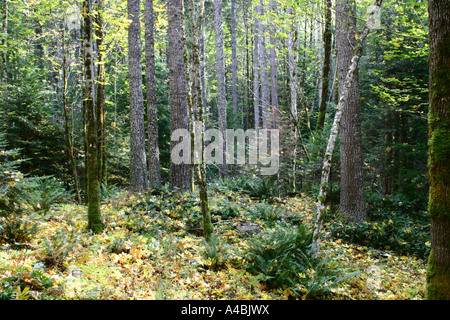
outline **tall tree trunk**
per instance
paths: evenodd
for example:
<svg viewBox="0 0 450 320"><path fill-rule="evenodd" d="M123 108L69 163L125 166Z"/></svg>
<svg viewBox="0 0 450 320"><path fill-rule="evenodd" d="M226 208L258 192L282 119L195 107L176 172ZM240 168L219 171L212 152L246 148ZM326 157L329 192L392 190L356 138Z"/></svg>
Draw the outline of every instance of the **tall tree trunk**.
<svg viewBox="0 0 450 320"><path fill-rule="evenodd" d="M428 118L429 130L429 171L430 183L428 208L431 219L431 251L428 262L427 271L427 285L426 298L432 300L450 300L450 160L450 91L448 83L450 75L450 2L446 0L429 0L429 77L430 106Z"/></svg>
<svg viewBox="0 0 450 320"><path fill-rule="evenodd" d="M270 129L271 118L270 103L270 97L268 77L268 73L267 66L268 68L265 36L265 27L261 21L264 16L264 10L263 1L261 0L260 4L256 8L256 13L260 22L258 25L259 29L257 31L259 39L259 54L260 70L261 92L261 100L262 122L262 127L265 129Z"/></svg>
<svg viewBox="0 0 450 320"><path fill-rule="evenodd" d="M145 48L146 70L147 106L148 145L149 188L158 187L161 183L160 164L158 136L158 123L157 119L158 115L156 93L155 57L154 46L154 19L153 0L145 0Z"/></svg>
<svg viewBox="0 0 450 320"><path fill-rule="evenodd" d="M253 54L253 90L254 112L254 126L256 131L258 132L260 128L260 67L260 61L259 57L260 45L259 31L261 22L258 16L258 5L255 5L253 36L254 49Z"/></svg>
<svg viewBox="0 0 450 320"><path fill-rule="evenodd" d="M276 17L276 0L270 0L269 5L270 10L271 14L270 35L270 61L271 83L271 98L272 120L272 128L277 129L279 125L279 115L278 88L278 73L277 56L277 52L276 25L274 21Z"/></svg>
<svg viewBox="0 0 450 320"><path fill-rule="evenodd" d="M92 10L92 5L91 0L85 0L82 7L83 23L83 36L84 58L83 60L85 75L84 85L85 89L85 99L84 104L86 111L87 141L86 152L87 183L88 199L88 228L97 234L104 229L104 223L101 215L100 206L100 185L98 177L98 143L94 91L94 68L93 45Z"/></svg>
<svg viewBox="0 0 450 320"><path fill-rule="evenodd" d="M214 235L208 199L205 160L205 147L204 134L205 125L203 100L202 96L201 67L201 52L200 43L203 31L204 7L204 0L200 0L196 7L194 3L190 1L188 5L191 20L192 42L192 67L188 72L187 78L191 80L192 86L192 91L190 97L192 99L191 103L195 106L195 123L193 123L195 135L198 135L197 139L200 139L200 150L196 150L198 159L194 165L194 169L199 192L200 203L202 214L202 226L204 239L209 246L214 245L212 240Z"/></svg>
<svg viewBox="0 0 450 320"><path fill-rule="evenodd" d="M227 109L225 75L224 49L223 44L224 40L223 33L222 0L214 0L215 23L216 41L216 65L217 81L218 97L217 102L219 125L219 130L224 138L226 136L227 122ZM224 140L221 159L223 156L223 163L219 167L219 175L223 177L227 176L227 165L225 160L226 141Z"/></svg>
<svg viewBox="0 0 450 320"><path fill-rule="evenodd" d="M356 74L358 69L358 65L362 52L366 38L374 24L374 20L380 10L383 0L376 0L375 4L372 9L369 15L365 29L361 34L358 41L355 45L352 58L350 63L342 90L339 95L339 101L336 110L335 116L325 152L321 178L320 189L318 197L317 211L312 246L315 257L318 255L322 227L327 210L326 205L326 200L331 168L331 159L333 154L338 133L345 106L350 96L350 92L352 87L352 83L357 80Z"/></svg>
<svg viewBox="0 0 450 320"><path fill-rule="evenodd" d="M183 13L182 9L183 5L182 0L168 0L167 4L168 24L169 57L168 61L169 67L169 82L170 120L172 133L178 129L182 129L189 130L189 114L187 100L187 88L185 68L181 35L182 21ZM170 179L171 187L175 189L186 190L190 190L190 167L189 163L176 164L171 160L170 167ZM171 151L180 142L178 141L171 141ZM183 139L189 139L189 137L183 137Z"/></svg>
<svg viewBox="0 0 450 320"><path fill-rule="evenodd" d="M340 212L351 221L357 222L366 220L367 215L366 210L366 203L364 187L364 176L361 127L359 86L358 77L358 71L356 70L352 84L349 90L348 98L345 102L342 117L340 124L340 157L341 183L340 206ZM357 32L356 25L356 4L354 0L338 0L336 12L337 28L338 61L339 95L343 94L345 80L354 52L354 48L357 43L356 36Z"/></svg>
<svg viewBox="0 0 450 320"><path fill-rule="evenodd" d="M289 86L290 96L289 116L290 122L292 144L290 150L291 150L292 172L289 179L289 185L291 192L296 192L296 163L297 153L298 133L297 129L298 113L297 103L298 97L297 93L298 85L297 67L298 63L298 52L293 49L298 47L296 44L297 33L295 25L296 23L296 14L294 14L290 8L287 11L288 18L290 20L287 43L288 51Z"/></svg>
<svg viewBox="0 0 450 320"><path fill-rule="evenodd" d="M104 43L103 20L103 14L104 0L97 0L97 8L95 18L96 25L95 29L98 53L97 58L98 65L97 78L96 112L98 132L98 151L99 149L98 159L99 175L100 183L106 184L107 174L106 138L105 119L105 90L106 86L105 67L103 41Z"/></svg>
<svg viewBox="0 0 450 320"><path fill-rule="evenodd" d="M130 186L132 192L141 192L147 189L147 164L146 155L145 134L144 111L142 74L141 59L141 38L140 15L140 0L127 0L128 10L128 18L131 22L128 31L128 40L129 50L128 49L130 105L130 125L131 129L130 136Z"/></svg>
<svg viewBox="0 0 450 320"><path fill-rule="evenodd" d="M316 129L321 130L324 126L327 107L329 84L329 79L331 64L331 49L332 41L331 18L331 0L326 0L325 25L323 36L324 48L324 54L322 76L322 90L320 102L319 111Z"/></svg>
<svg viewBox="0 0 450 320"><path fill-rule="evenodd" d="M3 109L4 115L3 124L5 128L9 125L7 120L8 118L8 87L7 64L7 52L6 47L7 49L8 27L8 0L3 0L2 7L2 38L0 43L3 48L6 48L1 51L1 57L0 55L1 63L1 87L2 87L1 91L2 99L4 102L4 111Z"/></svg>
<svg viewBox="0 0 450 320"><path fill-rule="evenodd" d="M232 39L231 37L232 57L232 92L233 114L233 126L236 130L239 126L239 120L238 97L238 88L237 65L237 34L236 27L237 29L236 14L236 0L231 0L231 9L232 14L231 18L232 22L231 31Z"/></svg>

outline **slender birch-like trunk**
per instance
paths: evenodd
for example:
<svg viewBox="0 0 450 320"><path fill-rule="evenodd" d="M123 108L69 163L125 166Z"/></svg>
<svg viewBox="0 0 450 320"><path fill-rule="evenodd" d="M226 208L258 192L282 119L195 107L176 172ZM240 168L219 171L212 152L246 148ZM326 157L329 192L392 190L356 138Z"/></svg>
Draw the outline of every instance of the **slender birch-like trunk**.
<svg viewBox="0 0 450 320"><path fill-rule="evenodd" d="M266 45L265 28L261 20L264 16L264 8L263 1L261 0L260 4L256 8L256 13L260 22L258 25L259 29L257 31L259 39L260 80L261 84L261 103L262 121L262 125L263 129L270 129L271 119L270 102L270 98L268 77L268 73L267 66L268 68L267 58Z"/></svg>
<svg viewBox="0 0 450 320"><path fill-rule="evenodd" d="M222 13L223 5L222 0L214 0L214 8L216 40L216 66L217 82L218 96L217 103L219 123L219 130L224 138L226 136L227 122L227 109L225 75L224 51L223 20ZM223 177L227 176L227 165L225 159L226 141L224 140L222 153L223 163L219 165L219 175Z"/></svg>
<svg viewBox="0 0 450 320"><path fill-rule="evenodd" d="M236 0L231 0L232 18L231 35L232 35L231 39L232 55L232 92L233 114L233 126L236 130L239 126L239 119L238 96L238 88L237 65L237 48L236 17Z"/></svg>
<svg viewBox="0 0 450 320"><path fill-rule="evenodd" d="M275 8L276 10L276 0L270 0L269 5L270 10L271 14L270 33L270 61L271 83L271 99L272 119L272 123L271 128L277 129L279 125L279 112L278 89L278 76L277 53L277 49L276 26L274 22L276 15Z"/></svg>
<svg viewBox="0 0 450 320"><path fill-rule="evenodd" d="M339 130L342 115L344 106L347 101L352 83L354 80L355 75L362 52L365 40L370 31L373 27L375 18L380 10L383 0L377 0L370 13L364 30L359 37L359 40L354 49L354 54L351 61L337 107L334 120L328 141L324 157L321 180L317 206L317 212L312 244L314 255L317 256L319 250L320 238L323 222L327 211L325 202L327 194L331 164L331 160Z"/></svg>
<svg viewBox="0 0 450 320"><path fill-rule="evenodd" d="M257 10L257 6L255 6L254 24L253 33L254 34L253 39L254 44L253 61L253 90L254 112L254 126L256 131L258 132L260 128L260 81L259 83L260 77L260 66L259 59L260 41L258 31L260 28L260 20L257 14L256 15Z"/></svg>

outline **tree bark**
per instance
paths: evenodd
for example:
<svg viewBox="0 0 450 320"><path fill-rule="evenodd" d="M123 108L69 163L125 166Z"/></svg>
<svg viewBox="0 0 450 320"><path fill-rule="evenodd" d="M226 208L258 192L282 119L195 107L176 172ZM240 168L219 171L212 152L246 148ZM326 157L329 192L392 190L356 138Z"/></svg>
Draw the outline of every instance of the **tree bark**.
<svg viewBox="0 0 450 320"><path fill-rule="evenodd" d="M450 91L448 83L450 76L450 2L446 0L429 0L429 77L430 106L428 118L429 132L429 171L430 183L428 208L431 219L431 251L428 262L427 271L427 285L426 298L430 300L450 300L450 160Z"/></svg>
<svg viewBox="0 0 450 320"><path fill-rule="evenodd" d="M168 61L169 67L169 87L170 115L171 130L172 134L176 129L182 129L189 130L187 95L187 86L181 34L183 12L182 11L182 0L168 0L167 4L168 24L169 57ZM190 167L189 163L176 164L171 161L170 166L170 183L172 188L183 190L190 190ZM180 142L176 141L171 141L171 151ZM183 137L183 139L189 139L189 137Z"/></svg>
<svg viewBox="0 0 450 320"><path fill-rule="evenodd" d="M323 37L324 47L324 57L322 75L322 90L317 123L316 129L319 130L323 129L325 121L325 117L327 109L327 105L329 85L329 79L331 64L331 47L332 43L331 16L331 0L326 0L325 26Z"/></svg>
<svg viewBox="0 0 450 320"><path fill-rule="evenodd" d="M147 188L147 163L146 156L145 133L144 113L143 90L141 58L141 38L140 15L140 0L127 0L128 12L128 18L131 22L128 31L128 39L129 51L128 49L130 105L130 186L132 192L144 192Z"/></svg>
<svg viewBox="0 0 450 320"><path fill-rule="evenodd" d="M153 0L145 0L145 48L146 70L146 79L147 115L148 139L148 151L149 187L152 188L159 186L161 183L160 164L158 134L158 123L157 119L158 115L156 93L155 57L154 46L154 19Z"/></svg>
<svg viewBox="0 0 450 320"><path fill-rule="evenodd" d="M83 61L85 78L84 82L85 92L85 99L84 104L86 112L87 139L86 154L87 181L88 201L88 229L95 233L99 233L105 228L100 209L100 185L98 177L98 143L96 119L94 92L94 74L93 45L92 10L92 5L91 0L85 0L82 7L83 25L83 37L84 57Z"/></svg>
<svg viewBox="0 0 450 320"><path fill-rule="evenodd" d="M8 125L8 87L7 64L7 60L8 58L6 49L4 49L1 52L0 60L1 58L1 82L2 88L1 92L5 107L4 106L3 124L6 129ZM0 43L3 48L7 48L8 28L8 0L3 0L2 13L2 39Z"/></svg>
<svg viewBox="0 0 450 320"><path fill-rule="evenodd" d="M260 128L260 81L259 83L260 77L260 65L259 61L260 41L258 33L260 26L261 21L257 15L258 9L257 11L257 4L255 7L254 22L253 35L254 33L253 40L254 45L253 60L253 91L254 113L254 126L256 131L258 132Z"/></svg>
<svg viewBox="0 0 450 320"><path fill-rule="evenodd" d="M105 113L105 90L106 88L105 83L106 81L104 56L105 54L103 46L104 39L103 22L103 14L104 0L97 0L97 8L95 18L96 25L95 29L97 45L97 63L98 65L97 78L96 111L98 136L98 151L99 149L98 157L99 177L100 183L107 184L107 166L106 143Z"/></svg>
<svg viewBox="0 0 450 320"><path fill-rule="evenodd" d="M231 32L232 38L231 37L232 57L232 93L233 113L233 117L234 121L233 126L236 130L239 126L239 117L238 94L238 88L237 65L237 37L236 24L237 26L236 19L236 0L231 0L232 18Z"/></svg>
<svg viewBox="0 0 450 320"><path fill-rule="evenodd" d="M275 20L276 14L276 0L270 0L269 5L270 11L272 15L271 17L270 32L270 61L271 83L271 99L272 119L272 123L271 128L277 129L279 125L279 118L280 112L279 112L278 89L278 73L277 56L277 52L276 45L277 47L276 29L276 25L273 21Z"/></svg>
<svg viewBox="0 0 450 320"><path fill-rule="evenodd" d="M264 15L264 10L263 1L261 0L260 4L256 6L256 13L260 21L258 25L258 30L257 30L259 41L259 53L260 71L261 93L261 100L262 122L262 127L265 129L270 129L271 120L270 101L270 96L268 78L268 73L267 66L268 68L265 36L265 30L264 26L261 21L261 20Z"/></svg>
<svg viewBox="0 0 450 320"><path fill-rule="evenodd" d="M344 111L344 107L350 95L350 91L352 87L352 83L355 81L359 60L362 54L362 50L367 36L372 28L374 20L381 7L383 0L376 0L375 4L372 9L367 21L366 27L359 37L359 41L354 48L354 54L351 60L351 63L348 69L343 88L339 96L339 101L336 110L335 116L325 152L321 178L320 189L318 197L317 210L312 246L314 254L317 257L319 249L321 232L323 223L327 211L325 199L326 200L331 167L331 160L339 130L342 116Z"/></svg>
<svg viewBox="0 0 450 320"><path fill-rule="evenodd" d="M366 220L367 215L366 210L366 203L364 185L364 175L360 111L360 99L359 92L358 71L356 68L353 80L349 89L348 98L345 102L340 125L340 158L341 182L340 209L341 213L351 221L358 222ZM354 0L338 0L336 13L337 27L338 62L339 91L340 97L343 93L344 85L351 60L354 55L354 49L357 44L356 36L357 32L356 25L356 4Z"/></svg>
<svg viewBox="0 0 450 320"><path fill-rule="evenodd" d="M216 41L216 67L217 81L218 97L217 102L219 125L219 130L224 138L226 136L227 122L227 106L226 95L225 74L224 51L224 46L223 44L224 40L223 33L222 0L214 0L215 23ZM219 175L223 177L227 176L227 165L225 159L226 142L224 139L222 155L223 153L223 163L219 165Z"/></svg>

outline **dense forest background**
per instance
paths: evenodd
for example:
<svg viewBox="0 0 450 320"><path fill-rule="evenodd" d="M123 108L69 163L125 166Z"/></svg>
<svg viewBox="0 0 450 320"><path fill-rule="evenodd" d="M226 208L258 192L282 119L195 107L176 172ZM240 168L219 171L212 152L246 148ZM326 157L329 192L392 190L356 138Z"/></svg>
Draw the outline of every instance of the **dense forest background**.
<svg viewBox="0 0 450 320"><path fill-rule="evenodd" d="M0 192L2 222L0 240L10 249L37 237L32 232L34 223L27 220L32 213L41 218L57 209L69 213L92 205L92 192L98 192L107 231L114 219L106 205L117 209L121 200L127 208L125 219L145 203L156 206L156 199L172 199L173 220L189 219L186 228L190 233L205 232L205 216L210 213L217 234L217 214L224 219L237 219L248 201L256 201L265 222L282 220L299 225L297 203L307 203L304 208L313 214L320 187L324 155L348 67L337 58L349 46L351 54L366 23L373 1L288 0L254 1L245 0L203 1L125 1L1 0ZM386 0L383 4L379 22L366 39L355 80L358 92L354 108L342 122L349 131L342 131L332 157L326 204L327 238L373 248L380 255L398 254L425 261L430 253L430 224L427 208L429 193L428 161L429 57L428 1L418 0ZM200 168L193 188L188 176L180 177L188 182L179 185L171 164L171 137L176 114L193 115L191 105L198 104L205 128L253 129L257 128L280 129L280 169L275 176L261 176L256 166L207 164ZM267 288L287 287L293 290L285 296L302 297L289 281L292 271L267 275ZM339 30L346 28L340 13L356 24L345 34L346 40L339 40ZM364 218L352 219L352 200L361 197L354 206L363 207ZM96 168L89 171L92 141L96 141ZM209 207L203 205L202 182L207 182ZM347 147L357 145L360 140L360 153L346 153ZM259 232L262 224L250 219L253 223L244 225ZM252 271L265 274L267 268L254 264ZM184 71L177 73L175 58L184 63ZM206 251L217 245L212 238L206 240ZM158 237L153 228L138 233ZM176 86L177 79L186 80L183 91ZM175 99L184 99L186 106L174 106ZM89 184L95 170L99 185ZM134 220L133 233L144 220ZM360 168L352 169L352 159L361 163ZM55 265L62 266L68 256L64 256ZM177 17L181 17L178 28L172 26ZM298 229L294 243L300 247ZM354 176L351 170L361 170L360 176ZM423 296L423 290L417 289L414 294ZM3 284L13 280L0 277ZM177 196L179 189L188 193ZM75 247L66 245L67 253ZM171 5L179 10L170 13ZM243 201L237 194L250 198ZM139 172L139 161L145 166ZM264 233L271 228L264 224ZM139 160L141 152L148 155Z"/></svg>

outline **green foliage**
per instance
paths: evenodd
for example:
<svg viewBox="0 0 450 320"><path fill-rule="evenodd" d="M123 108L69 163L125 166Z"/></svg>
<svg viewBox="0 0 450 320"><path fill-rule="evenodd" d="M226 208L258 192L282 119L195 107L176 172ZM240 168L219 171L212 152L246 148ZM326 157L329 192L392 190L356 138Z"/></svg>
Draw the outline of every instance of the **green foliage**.
<svg viewBox="0 0 450 320"><path fill-rule="evenodd" d="M0 217L0 243L3 242L9 243L15 248L26 246L33 238L33 237L38 231L39 222L32 216L27 216L20 214L13 213L6 216Z"/></svg>
<svg viewBox="0 0 450 320"><path fill-rule="evenodd" d="M241 192L247 194L252 197L260 199L271 199L280 195L280 191L281 187L275 177L259 177L240 175L235 178L231 178L221 179L216 185L216 189L221 192L225 192L226 190L230 190L234 192Z"/></svg>
<svg viewBox="0 0 450 320"><path fill-rule="evenodd" d="M44 240L43 256L42 260L45 265L50 268L56 267L57 268L65 268L64 264L70 252L79 241L80 237L74 233L69 233L66 231L62 230L57 232L54 236L52 236L51 240L46 236Z"/></svg>
<svg viewBox="0 0 450 320"><path fill-rule="evenodd" d="M289 288L293 297L304 297L310 299L322 297L332 288L356 273L349 274L341 277L328 258L314 258L311 247L312 239L312 232L308 231L304 225L300 225L293 229L281 228L256 236L250 240L248 250L246 253L246 268L250 272L259 274L263 276L263 281L271 288Z"/></svg>
<svg viewBox="0 0 450 320"><path fill-rule="evenodd" d="M37 262L31 270L22 267L16 270L15 274L8 277L3 278L0 284L1 293L0 294L0 300L27 300L31 298L30 289L34 291L44 292L53 287L54 283L54 280L44 274L45 269L43 263ZM41 299L45 299L45 297L41 297Z"/></svg>
<svg viewBox="0 0 450 320"><path fill-rule="evenodd" d="M382 250L392 250L401 254L412 254L424 259L428 258L430 247L429 248L430 234L430 221L425 211L417 212L414 208L415 204L404 199L401 202L398 197L392 196L387 196L381 197L373 196L373 199L369 199L369 205L368 212L369 220L365 222L359 223L349 224L344 221L333 221L327 229L331 232L334 237L350 242L371 247Z"/></svg>
<svg viewBox="0 0 450 320"><path fill-rule="evenodd" d="M54 177L50 176L45 176L43 177L35 177L27 179L27 185L24 189L23 194L24 201L36 212L46 213L57 203L67 202L73 198L73 194L65 189L61 182Z"/></svg>

